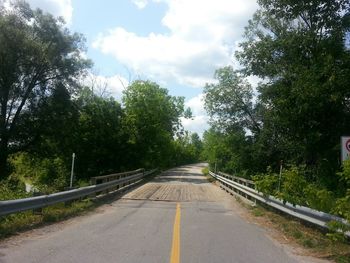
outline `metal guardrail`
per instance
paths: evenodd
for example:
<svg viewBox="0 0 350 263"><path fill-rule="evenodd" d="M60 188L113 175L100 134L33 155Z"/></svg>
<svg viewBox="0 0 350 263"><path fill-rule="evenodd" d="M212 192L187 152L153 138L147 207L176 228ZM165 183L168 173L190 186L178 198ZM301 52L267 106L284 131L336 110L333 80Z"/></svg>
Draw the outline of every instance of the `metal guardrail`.
<svg viewBox="0 0 350 263"><path fill-rule="evenodd" d="M81 198L101 192L107 190L113 190L121 185L125 186L129 186L142 179L142 178L155 172L158 169L154 169L149 171L138 173L130 175L126 177L110 181L79 188L47 195L44 195L28 198L12 200L0 201L0 216L2 216L10 214L24 211L44 207L58 203L64 202ZM124 188L120 188L117 190L124 190Z"/></svg>
<svg viewBox="0 0 350 263"><path fill-rule="evenodd" d="M144 172L144 168L141 168L136 170L119 173L112 174L100 176L92 177L90 179L90 184L93 185L111 181L114 180L124 178L130 175Z"/></svg>
<svg viewBox="0 0 350 263"><path fill-rule="evenodd" d="M250 187L255 185L253 181L252 181L237 177L222 173L216 174L210 171L209 174L220 182L223 189L229 192L238 194L243 196L251 200L260 202L272 207L280 211L290 215L306 222L311 223L320 227L324 228L328 228L327 223L334 220L345 224L349 224L345 219L326 213L319 211L306 207L292 204L288 202L284 202L271 196L267 196ZM350 233L348 232L345 234L350 238ZM244 182L247 185L244 185L238 181Z"/></svg>
<svg viewBox="0 0 350 263"><path fill-rule="evenodd" d="M233 181L237 182L243 185L253 188L255 187L255 183L254 181L239 177L231 175L226 173L220 172L218 172L218 174L225 178L230 179Z"/></svg>

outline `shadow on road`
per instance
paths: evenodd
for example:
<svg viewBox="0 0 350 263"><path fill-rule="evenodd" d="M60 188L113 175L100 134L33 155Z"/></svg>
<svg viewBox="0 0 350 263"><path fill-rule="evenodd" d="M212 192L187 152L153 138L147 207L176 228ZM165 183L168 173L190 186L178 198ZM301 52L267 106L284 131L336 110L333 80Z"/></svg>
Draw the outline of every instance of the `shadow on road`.
<svg viewBox="0 0 350 263"><path fill-rule="evenodd" d="M180 167L163 172L162 174L154 179L153 182L164 183L170 183L174 182L178 183L179 182L197 184L203 184L208 183L207 179L205 178L201 172L193 172L193 168L197 168L198 170L198 167L194 166L187 166L185 167Z"/></svg>

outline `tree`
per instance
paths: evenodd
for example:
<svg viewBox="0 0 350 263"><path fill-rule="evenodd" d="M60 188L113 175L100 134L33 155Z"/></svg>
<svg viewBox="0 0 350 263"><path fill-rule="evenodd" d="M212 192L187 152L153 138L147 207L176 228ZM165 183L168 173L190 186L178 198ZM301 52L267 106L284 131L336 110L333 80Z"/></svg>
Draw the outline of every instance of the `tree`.
<svg viewBox="0 0 350 263"><path fill-rule="evenodd" d="M198 134L196 133L192 133L191 136L191 144L193 145L194 151L194 155L196 160L199 160L203 149L203 144Z"/></svg>
<svg viewBox="0 0 350 263"><path fill-rule="evenodd" d="M73 151L73 146L75 145L74 136L76 132L80 115L79 111L81 110L74 100L72 99L71 95L65 86L61 83L57 83L52 90L52 94L43 101L38 109L38 113L36 113L37 118L40 119L39 125L40 129L40 134L38 134L36 143L26 150L40 157L49 157L53 158L58 157L62 157L65 161L68 167L71 161L71 154Z"/></svg>
<svg viewBox="0 0 350 263"><path fill-rule="evenodd" d="M209 130L204 132L203 139L203 158L208 161L211 168L213 169L217 168L218 170L238 175L245 176L247 171L251 172L255 172L258 164L252 166L255 160L253 160L251 151L252 147L252 143L250 137L246 137L244 131L240 129L225 131L224 132L214 128L210 128Z"/></svg>
<svg viewBox="0 0 350 263"><path fill-rule="evenodd" d="M131 159L136 160L141 160L140 165L147 167L165 166L171 155L171 143L175 134L181 128L180 118L184 113L184 97L175 97L168 95L168 91L157 84L149 81L143 81L139 80L132 83L124 92L123 99L123 103L125 107L125 124L131 137L129 141L135 156Z"/></svg>
<svg viewBox="0 0 350 263"><path fill-rule="evenodd" d="M277 145L281 159L289 159L298 164L302 163L318 167L325 165L335 168L339 166L338 161L338 153L339 137L350 132L350 94L348 86L350 79L350 53L345 41L350 29L350 2L346 0L308 0L304 1L282 0L259 0L260 10L255 13L246 30L245 36L246 40L241 44L241 51L237 53L238 60L244 65L246 74L259 76L265 80L265 84L259 86L259 101L263 106L264 110L263 119L263 127L265 135L264 143Z"/></svg>
<svg viewBox="0 0 350 263"><path fill-rule="evenodd" d="M261 124L258 117L257 112L252 101L253 97L253 90L250 84L236 71L230 66L216 70L215 77L218 81L218 83L212 84L207 84L204 89L205 97L205 107L215 124L222 128L227 129L233 126L238 126L251 131L255 133L259 133Z"/></svg>
<svg viewBox="0 0 350 263"><path fill-rule="evenodd" d="M114 172L118 170L122 170L126 168L132 168L128 162L129 151L127 143L128 136L123 125L124 113L120 103L116 102L114 98L105 98L97 96L88 88L84 88L79 98L76 102L80 110L79 120L74 130L74 142L73 149L77 156L76 168L78 177L86 179L91 177Z"/></svg>
<svg viewBox="0 0 350 263"><path fill-rule="evenodd" d="M71 94L76 89L75 80L91 63L80 56L84 46L84 41L82 36L78 34L71 34L64 26L64 22L59 18L55 18L49 14L44 14L40 9L34 10L30 9L29 5L22 1L16 1L9 10L1 4L0 21L0 140L0 178L4 178L7 172L6 167L8 154L22 150L33 142L38 133L39 121L36 115L42 102L49 96L56 83L66 86Z"/></svg>

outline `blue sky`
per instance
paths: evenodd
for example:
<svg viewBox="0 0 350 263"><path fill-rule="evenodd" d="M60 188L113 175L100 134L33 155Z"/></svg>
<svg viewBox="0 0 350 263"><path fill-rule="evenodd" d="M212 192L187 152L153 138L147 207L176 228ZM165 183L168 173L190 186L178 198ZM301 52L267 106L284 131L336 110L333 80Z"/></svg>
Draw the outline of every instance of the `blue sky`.
<svg viewBox="0 0 350 263"><path fill-rule="evenodd" d="M208 128L208 118L203 108L202 91L205 83L212 82L215 69L228 65L235 65L233 54L242 38L244 27L249 19L257 8L256 0L109 0L26 0L34 7L38 7L55 15L64 17L70 30L84 34L86 38L87 51L86 56L94 61L94 67L91 78L107 85L110 93L119 100L125 86L131 81L139 78L152 80L169 90L170 94L176 96L185 96L186 106L191 107L194 116L193 120L183 120L183 124L186 129L201 134Z"/></svg>

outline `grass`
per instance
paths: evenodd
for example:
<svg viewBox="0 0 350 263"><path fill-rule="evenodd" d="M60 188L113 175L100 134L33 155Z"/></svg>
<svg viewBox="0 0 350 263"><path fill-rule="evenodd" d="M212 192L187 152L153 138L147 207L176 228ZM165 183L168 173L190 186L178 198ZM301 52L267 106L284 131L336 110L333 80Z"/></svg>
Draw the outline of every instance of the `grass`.
<svg viewBox="0 0 350 263"><path fill-rule="evenodd" d="M209 175L209 169L210 168L206 167L202 169L202 173L210 183L215 182L216 180L216 179Z"/></svg>
<svg viewBox="0 0 350 263"><path fill-rule="evenodd" d="M235 200L239 203L242 204L242 200L238 195L234 195Z"/></svg>
<svg viewBox="0 0 350 263"><path fill-rule="evenodd" d="M209 168L208 167L204 167L202 170L203 175L208 176L209 176Z"/></svg>
<svg viewBox="0 0 350 263"><path fill-rule="evenodd" d="M33 214L32 210L0 217L0 240L21 232L42 226L52 223L64 220L75 216L84 214L96 208L101 205L105 204L106 202L115 200L115 196L117 196L121 193L111 193L110 195L104 196L93 200L88 198L71 202L71 204L66 206L64 203L60 203L47 207L43 208L42 214ZM143 179L143 184L151 180L160 173L156 173Z"/></svg>
<svg viewBox="0 0 350 263"><path fill-rule="evenodd" d="M254 209L253 208L252 213L255 217L259 217L265 215L264 211L263 211L260 209Z"/></svg>
<svg viewBox="0 0 350 263"><path fill-rule="evenodd" d="M289 243L293 243L301 246L312 255L320 258L327 259L340 263L350 262L350 242L348 241L343 242L339 241L334 241L327 237L326 234L315 228L308 226L297 220L289 216L277 213L274 211L261 206L253 206L243 205L249 209L250 213L259 220L262 225L267 225L271 227L287 238Z"/></svg>
<svg viewBox="0 0 350 263"><path fill-rule="evenodd" d="M13 214L0 218L0 240L10 236L15 234L21 232L50 223L57 222L74 216L79 215L91 210L100 204L98 202L94 202L89 199L84 199L86 200L72 202L70 206L65 206L64 202L48 207L42 209L42 214L33 214L32 210L19 213Z"/></svg>

